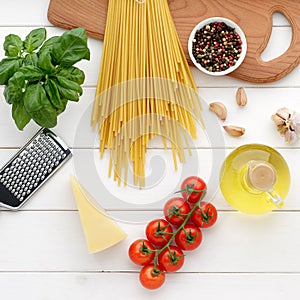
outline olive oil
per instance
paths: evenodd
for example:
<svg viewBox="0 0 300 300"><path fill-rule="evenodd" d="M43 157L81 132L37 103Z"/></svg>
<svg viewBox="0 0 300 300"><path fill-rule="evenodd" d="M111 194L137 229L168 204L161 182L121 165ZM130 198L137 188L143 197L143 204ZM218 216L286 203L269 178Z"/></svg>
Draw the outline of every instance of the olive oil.
<svg viewBox="0 0 300 300"><path fill-rule="evenodd" d="M260 144L249 144L239 147L229 154L222 166L220 174L220 188L224 197L229 204L236 209L242 212L252 214L259 214L268 212L278 207L282 207L284 199L289 191L290 183L290 174L288 166L281 154L274 149L268 146ZM252 163L256 164L254 169Z"/></svg>

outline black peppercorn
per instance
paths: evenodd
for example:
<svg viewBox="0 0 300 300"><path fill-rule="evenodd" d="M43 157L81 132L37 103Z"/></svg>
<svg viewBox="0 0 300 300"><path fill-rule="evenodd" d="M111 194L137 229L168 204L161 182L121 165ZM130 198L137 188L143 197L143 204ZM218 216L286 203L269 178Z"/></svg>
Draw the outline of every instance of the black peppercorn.
<svg viewBox="0 0 300 300"><path fill-rule="evenodd" d="M197 30L195 36L193 40L192 51L193 55L198 63L209 72L219 72L224 71L229 68L235 65L239 58L242 51L242 41L239 35L235 31L235 29L229 26L223 22L212 22ZM204 53L204 56L199 53Z"/></svg>

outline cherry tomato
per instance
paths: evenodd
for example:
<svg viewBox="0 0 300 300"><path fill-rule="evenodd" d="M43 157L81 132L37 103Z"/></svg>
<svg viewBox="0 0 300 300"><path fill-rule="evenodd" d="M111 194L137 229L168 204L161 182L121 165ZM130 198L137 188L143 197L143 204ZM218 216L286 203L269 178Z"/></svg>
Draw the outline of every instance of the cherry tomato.
<svg viewBox="0 0 300 300"><path fill-rule="evenodd" d="M130 258L135 264L140 265L145 265L151 262L152 262L153 259L155 255L154 249L155 251L155 249L151 243L147 240L143 239L141 239L134 241L130 246L128 252Z"/></svg>
<svg viewBox="0 0 300 300"><path fill-rule="evenodd" d="M182 183L181 188L181 192L184 199L191 203L195 203L199 201L199 200L206 192L207 185L206 184L202 179L196 176L190 176L185 179Z"/></svg>
<svg viewBox="0 0 300 300"><path fill-rule="evenodd" d="M167 221L172 224L177 226L181 225L186 218L188 213L190 212L190 207L188 203L182 198L181 197L177 197L171 199L167 201L164 207L164 214Z"/></svg>
<svg viewBox="0 0 300 300"><path fill-rule="evenodd" d="M146 265L141 269L139 277L141 283L145 288L153 290L158 288L162 286L165 280L165 274L162 269L158 266L154 267L154 264L150 264Z"/></svg>
<svg viewBox="0 0 300 300"><path fill-rule="evenodd" d="M147 224L146 233L147 238L153 245L158 246L163 246L171 239L173 230L172 229L171 225L164 219L156 219Z"/></svg>
<svg viewBox="0 0 300 300"><path fill-rule="evenodd" d="M175 237L175 241L179 248L183 250L193 250L200 246L202 239L202 235L201 231L196 225L192 224L186 224L177 234Z"/></svg>
<svg viewBox="0 0 300 300"><path fill-rule="evenodd" d="M176 246L171 245L169 248L167 248L160 253L158 257L158 263L159 265L164 271L169 272L174 272L180 269L182 266L184 262L184 255L181 249L180 249Z"/></svg>
<svg viewBox="0 0 300 300"><path fill-rule="evenodd" d="M204 228L210 227L215 224L218 215L215 207L213 204L209 203L203 201L203 202L200 203L200 207L197 207L193 213L192 212L191 219L192 221L196 226Z"/></svg>

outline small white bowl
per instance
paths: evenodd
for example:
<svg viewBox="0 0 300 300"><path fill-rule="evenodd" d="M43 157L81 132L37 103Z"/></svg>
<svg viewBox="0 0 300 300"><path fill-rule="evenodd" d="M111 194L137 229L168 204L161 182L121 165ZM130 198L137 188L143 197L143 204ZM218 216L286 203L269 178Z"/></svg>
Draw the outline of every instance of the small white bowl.
<svg viewBox="0 0 300 300"><path fill-rule="evenodd" d="M228 74L232 72L238 68L240 66L244 59L246 55L247 49L247 43L245 35L241 28L235 23L232 21L226 18L218 17L213 17L204 20L197 24L192 31L189 38L188 43L188 49L189 55L192 61L197 68L203 72L209 75L216 76L220 76ZM227 25L235 29L235 31L240 37L242 42L241 47L242 47L242 51L239 58L235 64L227 69L223 71L215 72L209 71L207 70L198 63L192 53L193 40L195 37L196 31L211 23L215 23L216 22L223 22Z"/></svg>

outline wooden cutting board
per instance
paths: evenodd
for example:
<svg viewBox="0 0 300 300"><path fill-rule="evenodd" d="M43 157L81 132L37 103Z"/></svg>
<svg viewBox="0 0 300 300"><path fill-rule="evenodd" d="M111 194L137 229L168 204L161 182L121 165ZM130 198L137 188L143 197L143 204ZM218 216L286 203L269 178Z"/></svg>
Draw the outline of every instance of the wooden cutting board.
<svg viewBox="0 0 300 300"><path fill-rule="evenodd" d="M187 44L189 35L195 25L202 20L209 17L219 16L228 18L237 23L244 31L247 39L248 47L246 58L240 67L229 75L245 81L256 83L264 83L276 81L288 74L298 65L300 57L300 0L250 0L169 0L169 5L183 48L190 63L187 50ZM48 12L48 18L50 22L56 26L68 29L76 27L84 27L91 37L102 40L104 36L108 0L50 0ZM292 38L291 45L285 53L278 57L270 61L266 62L261 59L261 54L268 42L272 29L272 14L275 12L281 12L289 21L292 28ZM133 0L118 0L121 1L135 1Z"/></svg>

